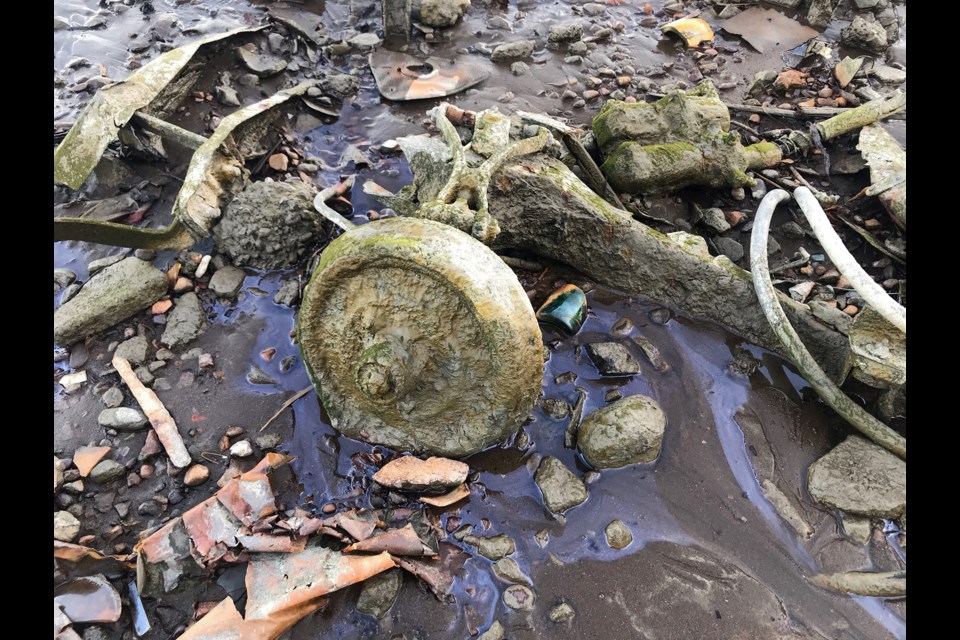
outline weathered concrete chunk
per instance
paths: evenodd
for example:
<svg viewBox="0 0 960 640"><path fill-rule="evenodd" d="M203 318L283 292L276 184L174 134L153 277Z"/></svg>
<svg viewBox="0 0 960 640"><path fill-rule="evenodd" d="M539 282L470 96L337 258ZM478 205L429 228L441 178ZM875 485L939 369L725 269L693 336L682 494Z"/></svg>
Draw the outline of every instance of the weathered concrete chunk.
<svg viewBox="0 0 960 640"><path fill-rule="evenodd" d="M868 21L861 15L857 15L848 27L841 31L841 43L847 46L862 49L876 53L881 53L888 47L886 31L880 23Z"/></svg>
<svg viewBox="0 0 960 640"><path fill-rule="evenodd" d="M580 40L583 34L583 28L581 24L577 22L569 22L551 25L549 29L548 38L548 42L555 42L576 41Z"/></svg>
<svg viewBox="0 0 960 640"><path fill-rule="evenodd" d="M531 40L500 44L492 51L491 60L495 62L510 61L525 58L530 56L533 52L535 43Z"/></svg>
<svg viewBox="0 0 960 640"><path fill-rule="evenodd" d="M640 370L639 364L633 357L625 346L615 342L601 342L586 345L586 350L591 360L602 375L616 376L637 374Z"/></svg>
<svg viewBox="0 0 960 640"><path fill-rule="evenodd" d="M550 511L559 514L586 501L588 495L586 487L582 481L574 474L557 458L549 456L542 460L535 475L535 480L543 495L545 504Z"/></svg>
<svg viewBox="0 0 960 640"><path fill-rule="evenodd" d="M137 410L129 407L119 407L104 409L98 416L98 424L105 428L115 429L121 431L138 431L146 428L149 423L147 417Z"/></svg>
<svg viewBox="0 0 960 640"><path fill-rule="evenodd" d="M89 280L77 294L54 312L54 341L59 344L68 345L107 329L155 303L167 291L167 282L165 274L144 261L131 257L105 268Z"/></svg>
<svg viewBox="0 0 960 640"><path fill-rule="evenodd" d="M114 353L115 356L119 356L127 360L133 365L141 365L145 363L149 354L150 346L147 340L144 336L136 336L123 342L119 345Z"/></svg>
<svg viewBox="0 0 960 640"><path fill-rule="evenodd" d="M595 411L586 417L578 430L577 445L587 462L596 468L614 468L636 463L653 461L658 455L666 424L666 417L656 401L646 396L638 394L622 399Z"/></svg>
<svg viewBox="0 0 960 640"><path fill-rule="evenodd" d="M849 513L875 517L896 518L904 512L906 507L906 463L881 447L859 436L849 436L846 440L810 466L808 473L808 489L814 500L829 507L840 509Z"/></svg>
<svg viewBox="0 0 960 640"><path fill-rule="evenodd" d="M226 266L216 271L210 280L209 287L218 297L231 299L235 297L239 291L246 275L241 269L233 266Z"/></svg>
<svg viewBox="0 0 960 640"><path fill-rule="evenodd" d="M54 515L54 539L64 542L73 542L79 534L80 528L80 524L79 520L67 511L57 511Z"/></svg>
<svg viewBox="0 0 960 640"><path fill-rule="evenodd" d="M173 309L168 315L166 328L161 337L161 343L170 348L180 347L188 343L199 335L203 330L206 323L202 307L198 296L192 292L188 292L178 299Z"/></svg>
<svg viewBox="0 0 960 640"><path fill-rule="evenodd" d="M420 21L424 24L429 26L442 28L454 25L463 15L470 6L470 0L422 0L420 4Z"/></svg>

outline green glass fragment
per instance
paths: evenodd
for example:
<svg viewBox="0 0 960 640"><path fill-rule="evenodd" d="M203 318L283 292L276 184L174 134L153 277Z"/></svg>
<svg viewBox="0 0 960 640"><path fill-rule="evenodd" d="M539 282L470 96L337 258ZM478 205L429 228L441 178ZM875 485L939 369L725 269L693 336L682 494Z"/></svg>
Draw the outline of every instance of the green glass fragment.
<svg viewBox="0 0 960 640"><path fill-rule="evenodd" d="M574 285L567 285L552 293L537 312L536 317L540 321L553 326L570 335L576 334L582 326L586 318L587 302L584 292Z"/></svg>

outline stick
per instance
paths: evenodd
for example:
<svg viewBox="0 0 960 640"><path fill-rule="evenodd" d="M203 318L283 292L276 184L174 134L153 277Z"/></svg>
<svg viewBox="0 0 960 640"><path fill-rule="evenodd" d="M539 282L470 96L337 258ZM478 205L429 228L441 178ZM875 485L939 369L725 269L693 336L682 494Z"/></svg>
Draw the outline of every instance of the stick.
<svg viewBox="0 0 960 640"><path fill-rule="evenodd" d="M136 400L148 418L171 462L176 466L182 468L188 466L192 461L180 435L175 421L154 392L144 386L133 371L128 361L120 356L113 356L112 364L128 387Z"/></svg>
<svg viewBox="0 0 960 640"><path fill-rule="evenodd" d="M260 428L258 432L262 432L266 428L287 409L298 400L315 388L312 385L297 392L282 404L279 410Z"/></svg>

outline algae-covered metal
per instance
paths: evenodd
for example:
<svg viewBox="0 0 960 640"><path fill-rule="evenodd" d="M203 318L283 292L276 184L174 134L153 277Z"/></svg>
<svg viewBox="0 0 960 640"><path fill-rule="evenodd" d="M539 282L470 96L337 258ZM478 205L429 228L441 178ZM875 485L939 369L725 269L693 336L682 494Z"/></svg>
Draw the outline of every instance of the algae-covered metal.
<svg viewBox="0 0 960 640"><path fill-rule="evenodd" d="M392 218L366 224L341 236L326 248L306 290L298 320L298 338L305 365L335 428L349 436L405 450L463 457L503 440L523 424L539 393L543 370L541 334L530 303L515 275L495 253L463 232L430 220Z"/></svg>

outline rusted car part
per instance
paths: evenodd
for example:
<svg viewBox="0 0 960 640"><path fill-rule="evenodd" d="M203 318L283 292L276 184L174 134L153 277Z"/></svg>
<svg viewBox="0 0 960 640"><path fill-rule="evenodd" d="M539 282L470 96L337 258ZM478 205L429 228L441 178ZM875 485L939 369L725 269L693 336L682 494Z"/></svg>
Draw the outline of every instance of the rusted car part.
<svg viewBox="0 0 960 640"><path fill-rule="evenodd" d="M772 214L778 204L791 197L788 192L778 189L770 192L763 198L755 215L750 250L750 264L757 296L764 314L781 344L781 350L792 360L804 377L824 400L852 426L881 446L902 458L906 459L906 445L905 438L870 414L842 392L823 370L794 330L778 300L777 293L771 281L767 259L766 246Z"/></svg>
<svg viewBox="0 0 960 640"><path fill-rule="evenodd" d="M260 151L260 144L274 119L282 114L277 108L292 97L303 95L317 81L308 81L289 89L283 90L266 99L235 111L224 118L214 132L196 148L172 210L173 222L165 229L143 229L121 224L89 219L60 217L54 220L54 241L79 240L132 248L177 249L189 248L199 240L210 236L226 202L246 185L249 172L244 166L244 158ZM165 127L154 127L165 136L174 125L164 123ZM189 136L201 137L180 129L181 140ZM66 140L58 148L58 152L67 144Z"/></svg>
<svg viewBox="0 0 960 640"><path fill-rule="evenodd" d="M349 436L405 450L459 457L467 456L506 438L525 421L539 393L543 370L541 335L530 302L512 271L490 249L457 229L431 220L390 218L355 227L323 204L323 197L317 196L318 209L347 231L323 250L319 264L305 290L296 330L304 363L335 428Z"/></svg>
<svg viewBox="0 0 960 640"><path fill-rule="evenodd" d="M658 193L669 192L691 185L702 185L716 188L754 186L756 182L745 171L777 166L782 160L781 150L773 143L763 142L743 147L738 134L730 132L730 113L720 99L714 86L708 79L689 91L673 91L654 103L629 103L611 100L605 103L593 122L593 132L605 158L601 170L617 192L639 193Z"/></svg>
<svg viewBox="0 0 960 640"><path fill-rule="evenodd" d="M403 53L384 50L377 50L369 55L368 60L379 92L387 99L397 101L405 101L444 97L467 89L487 79L491 73L488 65L472 61L451 62L449 59L437 57L422 59Z"/></svg>

